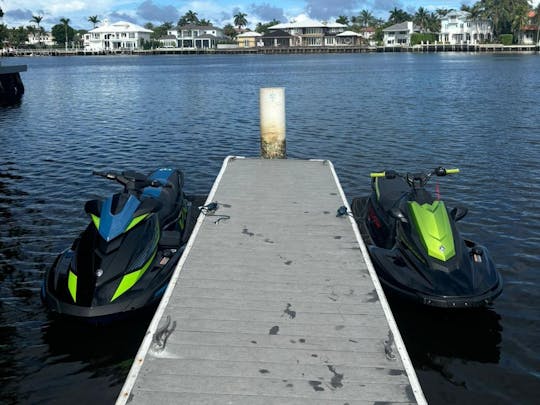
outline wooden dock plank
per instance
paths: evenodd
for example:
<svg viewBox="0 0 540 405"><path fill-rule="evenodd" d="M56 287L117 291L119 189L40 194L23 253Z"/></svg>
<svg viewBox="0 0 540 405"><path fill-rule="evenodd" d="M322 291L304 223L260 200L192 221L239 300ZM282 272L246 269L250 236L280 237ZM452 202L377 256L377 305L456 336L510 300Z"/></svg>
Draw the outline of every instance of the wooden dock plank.
<svg viewBox="0 0 540 405"><path fill-rule="evenodd" d="M198 359L194 360L186 359L179 363L176 359L157 359L153 358L148 360L148 370L153 374L182 376L186 375L199 376L243 377L252 378L270 378L289 379L293 375L302 377L296 381L326 380L336 377L334 373L343 374L343 381L347 382L370 383L379 383L390 375L394 377L387 380L387 384L408 385L408 378L400 368L389 369L364 365L342 366L335 368L331 365L317 364L296 364L292 366L279 363L263 363L256 361L237 361L234 367L224 366L223 362L210 359Z"/></svg>
<svg viewBox="0 0 540 405"><path fill-rule="evenodd" d="M228 159L209 197L220 205L214 216L201 217L138 354L118 401L134 403L281 403L369 403L377 401L395 403L425 402L424 398L394 322L379 285L374 284L372 273L350 217L336 217L337 208L344 204L344 197L330 162L290 160Z"/></svg>

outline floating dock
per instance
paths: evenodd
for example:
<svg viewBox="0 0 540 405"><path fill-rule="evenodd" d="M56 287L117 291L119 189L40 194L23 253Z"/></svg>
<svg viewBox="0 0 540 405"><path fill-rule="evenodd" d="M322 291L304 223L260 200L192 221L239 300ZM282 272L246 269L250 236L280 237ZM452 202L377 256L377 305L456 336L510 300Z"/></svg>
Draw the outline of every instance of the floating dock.
<svg viewBox="0 0 540 405"><path fill-rule="evenodd" d="M395 322L353 218L335 215L339 206L349 207L331 162L318 160L269 159L249 159L229 157L225 161L207 200L218 204L217 210L200 215L190 240L144 339L116 404L323 404L426 403L425 399Z"/></svg>

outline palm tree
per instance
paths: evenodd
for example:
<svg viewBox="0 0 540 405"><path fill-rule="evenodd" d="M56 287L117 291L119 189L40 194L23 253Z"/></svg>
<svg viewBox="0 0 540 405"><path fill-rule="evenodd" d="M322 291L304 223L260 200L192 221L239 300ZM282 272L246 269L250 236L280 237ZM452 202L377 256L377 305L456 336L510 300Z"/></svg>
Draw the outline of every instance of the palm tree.
<svg viewBox="0 0 540 405"><path fill-rule="evenodd" d="M4 14L3 10L0 8L0 19L3 18Z"/></svg>
<svg viewBox="0 0 540 405"><path fill-rule="evenodd" d="M524 14L523 10L529 10L529 2L526 0L481 0L474 5L477 6L482 10L482 16L485 18L490 19L493 25L494 34L497 38L500 34L509 33L519 26L520 15Z"/></svg>
<svg viewBox="0 0 540 405"><path fill-rule="evenodd" d="M41 45L41 34L42 30L41 29L40 24L43 19L43 16L37 15L33 15L31 20L29 21L31 22L35 22L37 26L37 31L39 35L39 37L38 44Z"/></svg>
<svg viewBox="0 0 540 405"><path fill-rule="evenodd" d="M407 21L411 19L411 17L408 13L403 10L396 7L394 7L394 9L390 11L389 23L390 22L396 24L401 23Z"/></svg>
<svg viewBox="0 0 540 405"><path fill-rule="evenodd" d="M523 27L528 24L528 15L529 9L528 4L524 4L520 3L512 11L511 20L513 33L515 38L519 38L519 34L521 33Z"/></svg>
<svg viewBox="0 0 540 405"><path fill-rule="evenodd" d="M439 16L437 12L433 12L428 15L428 16L426 28L428 32L435 33L436 33L440 32L441 28L441 21Z"/></svg>
<svg viewBox="0 0 540 405"><path fill-rule="evenodd" d="M419 7L417 11L414 16L414 23L420 26L423 32L426 28L428 23L429 17L429 13L423 7Z"/></svg>
<svg viewBox="0 0 540 405"><path fill-rule="evenodd" d="M68 41L68 37L67 30L69 25L70 19L68 18L61 18L60 21L63 24L65 32L65 49L67 53Z"/></svg>
<svg viewBox="0 0 540 405"><path fill-rule="evenodd" d="M362 27L366 27L370 26L373 22L374 18L373 14L369 11L365 9L362 9L357 19Z"/></svg>
<svg viewBox="0 0 540 405"><path fill-rule="evenodd" d="M188 10L179 20L177 25L179 26L183 26L189 24L198 24L199 20L196 12L191 11L193 10Z"/></svg>
<svg viewBox="0 0 540 405"><path fill-rule="evenodd" d="M32 35L33 39L35 40L36 33L38 32L37 28L34 26L30 25L26 27L26 29L29 35Z"/></svg>
<svg viewBox="0 0 540 405"><path fill-rule="evenodd" d="M97 17L99 16L95 15L93 16L89 16L87 20L93 24L93 28L95 29L97 24L102 21Z"/></svg>
<svg viewBox="0 0 540 405"><path fill-rule="evenodd" d="M241 30L242 26L246 26L247 24L248 23L246 18L247 14L240 12L238 12L238 13L234 15L234 22L235 26L238 26L238 29Z"/></svg>
<svg viewBox="0 0 540 405"><path fill-rule="evenodd" d="M439 8L441 9L436 9L435 12L438 17L443 17L447 15L451 10L446 8Z"/></svg>
<svg viewBox="0 0 540 405"><path fill-rule="evenodd" d="M347 25L349 25L349 20L347 16L340 15L336 20L336 23Z"/></svg>

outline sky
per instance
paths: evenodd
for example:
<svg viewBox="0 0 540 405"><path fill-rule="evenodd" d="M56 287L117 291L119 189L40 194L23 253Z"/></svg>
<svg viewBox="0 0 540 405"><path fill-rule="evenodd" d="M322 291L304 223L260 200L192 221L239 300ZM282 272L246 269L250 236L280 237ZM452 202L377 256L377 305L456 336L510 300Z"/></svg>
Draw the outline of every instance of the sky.
<svg viewBox="0 0 540 405"><path fill-rule="evenodd" d="M390 11L395 7L413 13L421 6L430 11L443 8L452 9L459 9L462 4L474 4L473 0L429 0L421 1L399 0L224 0L56 0L0 0L0 6L5 14L2 22L10 27L31 25L29 21L33 15L44 16L41 25L47 29L58 23L61 18L69 18L71 26L76 29L92 29L92 25L88 20L89 16L97 15L101 21L107 20L112 23L119 21L128 21L141 25L150 22L157 26L167 21L175 24L182 15L189 10L196 12L198 17L209 20L215 25L220 27L233 22L233 17L237 12L247 13L248 27L253 29L258 22L267 22L275 19L281 22L298 21L307 18L323 21L332 21L340 15L350 16L358 15L360 11L366 9L378 18L387 19Z"/></svg>

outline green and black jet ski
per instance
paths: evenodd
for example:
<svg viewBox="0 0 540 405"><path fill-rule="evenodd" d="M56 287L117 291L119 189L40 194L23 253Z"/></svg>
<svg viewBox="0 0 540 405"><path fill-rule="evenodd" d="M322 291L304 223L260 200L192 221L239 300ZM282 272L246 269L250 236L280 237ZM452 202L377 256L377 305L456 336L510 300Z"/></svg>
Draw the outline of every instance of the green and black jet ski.
<svg viewBox="0 0 540 405"><path fill-rule="evenodd" d="M486 248L462 237L455 223L467 214L466 208L458 207L449 210L441 200L435 198L424 188L433 175L442 176L458 173L460 169L447 169L439 167L424 173L410 173L402 174L392 171L372 174L372 192L369 197L352 199L351 208L381 283L386 291L429 306L453 308L478 307L490 304L502 291L502 280Z"/></svg>
<svg viewBox="0 0 540 405"><path fill-rule="evenodd" d="M183 191L184 178L181 171L174 169L159 169L147 176L133 171L115 172L94 172L94 174L120 183L124 188L121 193L117 193L103 200L91 200L86 203L85 210L90 217L89 225L75 240L72 245L58 256L53 265L46 273L41 294L44 303L53 313L81 319L94 323L105 323L118 318L123 318L135 311L152 307L158 304L167 286L176 264L184 249L196 220L195 210Z"/></svg>

